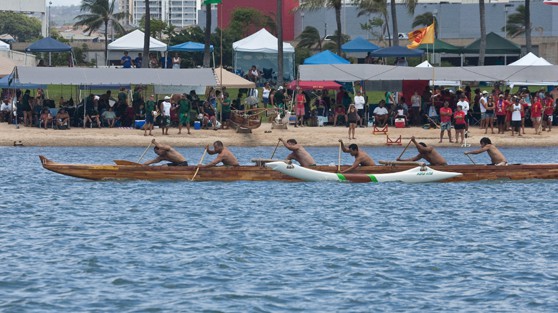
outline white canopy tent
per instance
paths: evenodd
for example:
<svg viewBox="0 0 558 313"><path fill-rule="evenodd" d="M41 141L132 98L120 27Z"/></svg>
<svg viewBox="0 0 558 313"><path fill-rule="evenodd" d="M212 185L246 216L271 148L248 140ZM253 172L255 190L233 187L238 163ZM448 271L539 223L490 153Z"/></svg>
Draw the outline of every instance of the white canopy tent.
<svg viewBox="0 0 558 313"><path fill-rule="evenodd" d="M531 82L548 82L552 85L558 85L558 66L553 65L547 66L490 66L468 67L405 67L384 65L364 64L333 64L329 65L299 65L300 79L306 81L325 81L329 80L344 81L373 80L377 81L390 80L449 80L472 81L494 81L515 82L518 84L523 84Z"/></svg>
<svg viewBox="0 0 558 313"><path fill-rule="evenodd" d="M277 59L278 47L277 38L267 31L263 28L250 36L233 43L234 57L234 65L235 71L248 71L254 64L260 71L264 68L271 68L273 72L277 72ZM294 79L294 68L295 48L290 44L284 41L283 46L284 72L283 77L288 80Z"/></svg>
<svg viewBox="0 0 558 313"><path fill-rule="evenodd" d="M129 51L143 51L144 31L136 30L128 34L119 38L108 45L108 50ZM151 37L150 38L150 51L158 51L163 52L167 50L167 44L164 43Z"/></svg>
<svg viewBox="0 0 558 313"><path fill-rule="evenodd" d="M553 65L542 57L538 57L534 54L530 52L529 53L518 60L514 62L509 64L509 66L544 66Z"/></svg>
<svg viewBox="0 0 558 313"><path fill-rule="evenodd" d="M5 41L0 41L0 51L6 51L10 50L10 45L4 42Z"/></svg>
<svg viewBox="0 0 558 313"><path fill-rule="evenodd" d="M130 84L153 85L180 86L189 88L193 86L218 86L217 81L212 69L208 68L183 69L170 71L166 69L143 69L93 68L85 68L45 67L17 67L14 71L16 77L20 83L45 84L72 85L76 86L83 85L126 85Z"/></svg>
<svg viewBox="0 0 558 313"><path fill-rule="evenodd" d="M459 86L461 85L461 81L457 80L430 80L429 83L432 86ZM427 60L416 66L417 67L432 67L432 66Z"/></svg>

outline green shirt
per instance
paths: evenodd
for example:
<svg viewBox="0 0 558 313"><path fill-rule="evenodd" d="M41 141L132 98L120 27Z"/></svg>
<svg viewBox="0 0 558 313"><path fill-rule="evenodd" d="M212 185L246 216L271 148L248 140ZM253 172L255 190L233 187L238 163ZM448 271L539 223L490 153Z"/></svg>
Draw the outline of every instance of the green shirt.
<svg viewBox="0 0 558 313"><path fill-rule="evenodd" d="M146 112L151 112L155 110L155 102L150 100L146 102Z"/></svg>
<svg viewBox="0 0 558 313"><path fill-rule="evenodd" d="M222 112L226 113L231 112L231 100L228 98L227 98L223 100Z"/></svg>
<svg viewBox="0 0 558 313"><path fill-rule="evenodd" d="M181 99L179 102L179 113L184 114L189 114L190 110L191 110L191 106L188 100L184 99Z"/></svg>

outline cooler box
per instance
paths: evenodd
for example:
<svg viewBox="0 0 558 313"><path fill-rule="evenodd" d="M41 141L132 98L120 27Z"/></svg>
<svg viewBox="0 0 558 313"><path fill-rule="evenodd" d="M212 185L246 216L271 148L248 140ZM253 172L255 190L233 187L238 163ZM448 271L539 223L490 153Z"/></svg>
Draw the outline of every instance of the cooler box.
<svg viewBox="0 0 558 313"><path fill-rule="evenodd" d="M406 127L405 123L405 119L403 118L396 118L395 121L395 127L398 128L404 128Z"/></svg>
<svg viewBox="0 0 558 313"><path fill-rule="evenodd" d="M140 129L144 126L145 122L145 120L135 120L135 127L136 129Z"/></svg>
<svg viewBox="0 0 558 313"><path fill-rule="evenodd" d="M201 122L199 121L195 121L194 124L194 129L196 130L200 130L201 128Z"/></svg>

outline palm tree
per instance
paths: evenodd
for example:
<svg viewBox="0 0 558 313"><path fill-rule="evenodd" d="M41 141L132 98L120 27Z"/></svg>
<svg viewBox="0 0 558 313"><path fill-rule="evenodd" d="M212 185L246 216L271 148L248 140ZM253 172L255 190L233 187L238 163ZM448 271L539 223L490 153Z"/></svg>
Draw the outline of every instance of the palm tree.
<svg viewBox="0 0 558 313"><path fill-rule="evenodd" d="M531 29L532 27L530 17L530 0L525 0L525 22L524 26L525 30L526 50L527 53L531 52L532 48L531 35Z"/></svg>
<svg viewBox="0 0 558 313"><path fill-rule="evenodd" d="M393 28L392 26L394 37L393 42L394 46L398 46L399 45L398 26L396 10L396 4L394 0L390 1L390 8L392 19ZM414 15L415 8L418 1L419 0L405 0L403 1L407 9L409 14Z"/></svg>
<svg viewBox="0 0 558 313"><path fill-rule="evenodd" d="M89 32L89 34L100 29L104 26L105 50L105 61L108 61L108 24L111 23L112 29L119 33L123 33L124 29L119 21L124 19L128 16L128 12L123 12L115 13L115 0L112 0L109 5L109 0L82 0L80 8L80 12L89 12L84 14L79 15L74 18L77 22L73 25L76 27L85 26L85 32Z"/></svg>
<svg viewBox="0 0 558 313"><path fill-rule="evenodd" d="M342 34L341 14L342 0L306 0L299 5L298 9L316 10L324 7L328 8L332 8L335 10L335 14L337 29L337 33ZM337 46L337 54L341 55L342 36L337 36L336 40Z"/></svg>
<svg viewBox="0 0 558 313"><path fill-rule="evenodd" d="M383 39L383 35L387 33L389 45L391 45L391 38L389 24L389 17L387 13L387 4L386 0L355 0L354 3L358 6L359 10L357 16L361 16L367 14L377 13L381 14L385 22L383 26L381 39Z"/></svg>
<svg viewBox="0 0 558 313"><path fill-rule="evenodd" d="M412 26L413 28L419 26L428 26L434 23L435 27L434 32L435 30L435 38L438 38L438 25L436 17L432 12L426 12L426 13L419 15L416 16L413 21Z"/></svg>
<svg viewBox="0 0 558 313"><path fill-rule="evenodd" d="M501 28L502 31L506 31L507 35L513 38L521 35L525 35L527 37L525 30L525 24L526 15L525 11L526 9L524 5L519 5L516 9L516 13L509 14L506 22L506 26ZM534 30L540 32L544 31L543 27L537 26L532 26L531 24L530 30L532 31Z"/></svg>
<svg viewBox="0 0 558 313"><path fill-rule="evenodd" d="M479 0L479 11L480 25L480 29L481 35L480 40L478 66L483 66L484 64L485 53L486 47L486 33L485 12L485 4L484 0Z"/></svg>
<svg viewBox="0 0 558 313"><path fill-rule="evenodd" d="M297 38L298 42L297 47L301 47L302 48L306 47L311 49L317 46L320 52L321 50L322 52L322 39L320 35L318 30L314 27L310 26L307 26L303 31Z"/></svg>
<svg viewBox="0 0 558 313"><path fill-rule="evenodd" d="M149 67L150 61L149 55L150 45L151 20L150 15L150 5L149 0L145 0L145 14L144 29L145 33L144 34L144 41L143 56L142 67L146 68Z"/></svg>
<svg viewBox="0 0 558 313"><path fill-rule="evenodd" d="M277 0L277 4L276 27L277 31L278 51L277 57L278 59L278 68L277 73L278 71L277 86L283 86L284 71L283 66L284 68L283 49L283 26L282 28L283 20L282 12L283 8L283 0Z"/></svg>

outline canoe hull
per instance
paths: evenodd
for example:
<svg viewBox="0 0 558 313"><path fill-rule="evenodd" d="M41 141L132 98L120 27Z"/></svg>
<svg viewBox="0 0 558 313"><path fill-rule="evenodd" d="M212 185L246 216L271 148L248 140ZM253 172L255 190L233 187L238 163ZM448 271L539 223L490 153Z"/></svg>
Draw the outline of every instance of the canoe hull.
<svg viewBox="0 0 558 313"><path fill-rule="evenodd" d="M42 166L46 169L64 175L93 180L189 180L193 177L196 166L180 167L154 166L136 165L132 163L128 165L70 164L63 164L54 162L40 155ZM460 173L464 175L445 180L445 182L475 181L484 180L513 180L536 179L558 179L558 164L522 164L520 165L498 166L476 165L462 165L432 166L431 168L436 170ZM201 168L195 178L196 181L301 181L297 179L262 166L252 166ZM363 174L372 173L376 174L391 173L407 170L416 166L399 165L395 166L371 166L361 167L354 171L355 174ZM337 173L337 166L318 166L312 169L332 173ZM341 166L342 171L350 166Z"/></svg>
<svg viewBox="0 0 558 313"><path fill-rule="evenodd" d="M309 168L305 168L295 164L287 164L284 162L269 162L266 166L283 174L305 181L319 182L324 181L364 183L378 183L393 182L416 183L425 183L441 181L463 175L460 173L434 170L428 167L423 167L419 166L409 169L397 172L376 174L378 173L359 174L351 173L345 174L325 172L316 170Z"/></svg>

